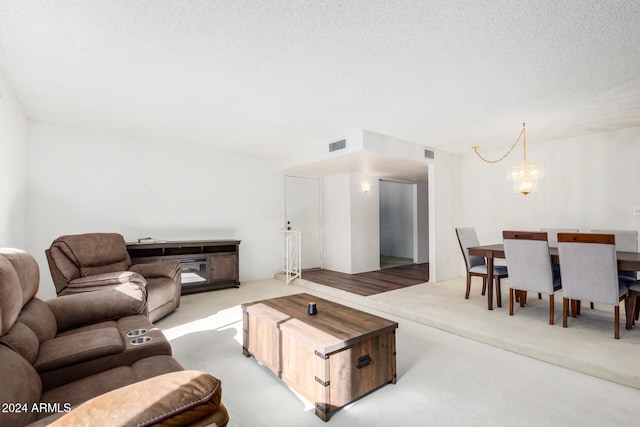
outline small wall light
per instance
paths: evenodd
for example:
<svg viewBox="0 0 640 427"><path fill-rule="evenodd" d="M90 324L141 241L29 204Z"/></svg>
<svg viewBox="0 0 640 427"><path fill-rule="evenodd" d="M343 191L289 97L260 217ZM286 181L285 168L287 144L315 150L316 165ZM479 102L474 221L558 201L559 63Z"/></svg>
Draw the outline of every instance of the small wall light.
<svg viewBox="0 0 640 427"><path fill-rule="evenodd" d="M362 187L362 191L365 193L367 193L370 189L370 185L368 184L364 184L360 187Z"/></svg>

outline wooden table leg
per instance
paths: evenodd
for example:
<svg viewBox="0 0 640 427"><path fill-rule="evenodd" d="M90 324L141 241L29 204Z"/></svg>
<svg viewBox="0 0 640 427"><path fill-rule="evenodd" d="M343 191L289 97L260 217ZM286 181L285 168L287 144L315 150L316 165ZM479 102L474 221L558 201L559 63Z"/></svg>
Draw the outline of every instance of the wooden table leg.
<svg viewBox="0 0 640 427"><path fill-rule="evenodd" d="M488 303L488 310L493 310L493 300L494 278L493 274L494 264L493 253L490 251L486 251L485 255L487 263L487 277L488 291L487 295Z"/></svg>

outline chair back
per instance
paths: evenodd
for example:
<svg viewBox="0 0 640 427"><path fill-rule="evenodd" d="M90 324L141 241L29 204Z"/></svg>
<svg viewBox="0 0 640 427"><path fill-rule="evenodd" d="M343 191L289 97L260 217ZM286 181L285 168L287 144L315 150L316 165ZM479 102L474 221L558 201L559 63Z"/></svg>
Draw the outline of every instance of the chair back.
<svg viewBox="0 0 640 427"><path fill-rule="evenodd" d="M459 227L455 229L465 262L467 271L476 266L481 265L485 265L486 262L484 257L480 256L470 256L468 248L481 245L480 244L474 227Z"/></svg>
<svg viewBox="0 0 640 427"><path fill-rule="evenodd" d="M542 292L550 294L554 293L554 281L551 260L546 232L510 231L503 231L503 240L506 260L509 268L509 284L511 288L519 290Z"/></svg>
<svg viewBox="0 0 640 427"><path fill-rule="evenodd" d="M592 233L603 234L613 234L615 237L615 245L617 251L626 252L638 252L638 230L591 230Z"/></svg>
<svg viewBox="0 0 640 427"><path fill-rule="evenodd" d="M615 237L615 245L617 251L628 252L638 252L638 230L592 230L593 233L608 234L613 234ZM619 271L619 276L627 278L631 280L638 280L638 273L635 271Z"/></svg>
<svg viewBox="0 0 640 427"><path fill-rule="evenodd" d="M127 251L126 244L123 236L117 233L88 233L84 234L59 236L45 252L56 290L58 294L65 289L70 281L82 277L117 271L127 271L132 264L130 257Z"/></svg>
<svg viewBox="0 0 640 427"><path fill-rule="evenodd" d="M615 238L614 234L573 233L558 233L559 249L560 267L563 289L564 298L602 303L617 306L620 298L616 255Z"/></svg>
<svg viewBox="0 0 640 427"><path fill-rule="evenodd" d="M20 249L8 248L0 248L0 336L4 335L18 321L18 317L23 307L28 304L37 293L39 288L39 268L36 260L32 255Z"/></svg>
<svg viewBox="0 0 640 427"><path fill-rule="evenodd" d="M560 228L541 228L541 232L547 232L548 242L549 247L558 248L558 239L557 234L561 232L570 233L578 233L580 229Z"/></svg>

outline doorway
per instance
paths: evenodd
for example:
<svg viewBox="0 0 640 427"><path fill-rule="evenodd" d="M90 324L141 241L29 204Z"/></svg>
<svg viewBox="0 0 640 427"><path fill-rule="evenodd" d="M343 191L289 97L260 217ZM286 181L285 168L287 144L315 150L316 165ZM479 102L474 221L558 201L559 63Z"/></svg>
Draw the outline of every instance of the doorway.
<svg viewBox="0 0 640 427"><path fill-rule="evenodd" d="M415 184L381 180L379 193L380 225L380 268L388 268L415 263L414 240L416 234L414 221L415 203Z"/></svg>
<svg viewBox="0 0 640 427"><path fill-rule="evenodd" d="M321 214L321 183L320 178L291 176L285 176L285 227L301 233L301 270L320 269L322 265Z"/></svg>

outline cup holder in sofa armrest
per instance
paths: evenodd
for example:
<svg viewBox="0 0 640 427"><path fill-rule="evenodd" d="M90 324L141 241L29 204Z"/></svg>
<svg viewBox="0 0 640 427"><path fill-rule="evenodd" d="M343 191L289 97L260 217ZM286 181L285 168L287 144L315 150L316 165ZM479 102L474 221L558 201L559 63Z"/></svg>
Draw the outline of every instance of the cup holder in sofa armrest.
<svg viewBox="0 0 640 427"><path fill-rule="evenodd" d="M128 332L126 333L127 337L137 337L143 335L147 332L147 329L135 329Z"/></svg>
<svg viewBox="0 0 640 427"><path fill-rule="evenodd" d="M152 340L152 338L148 336L141 336L131 340L130 343L133 345L141 345L146 343Z"/></svg>

